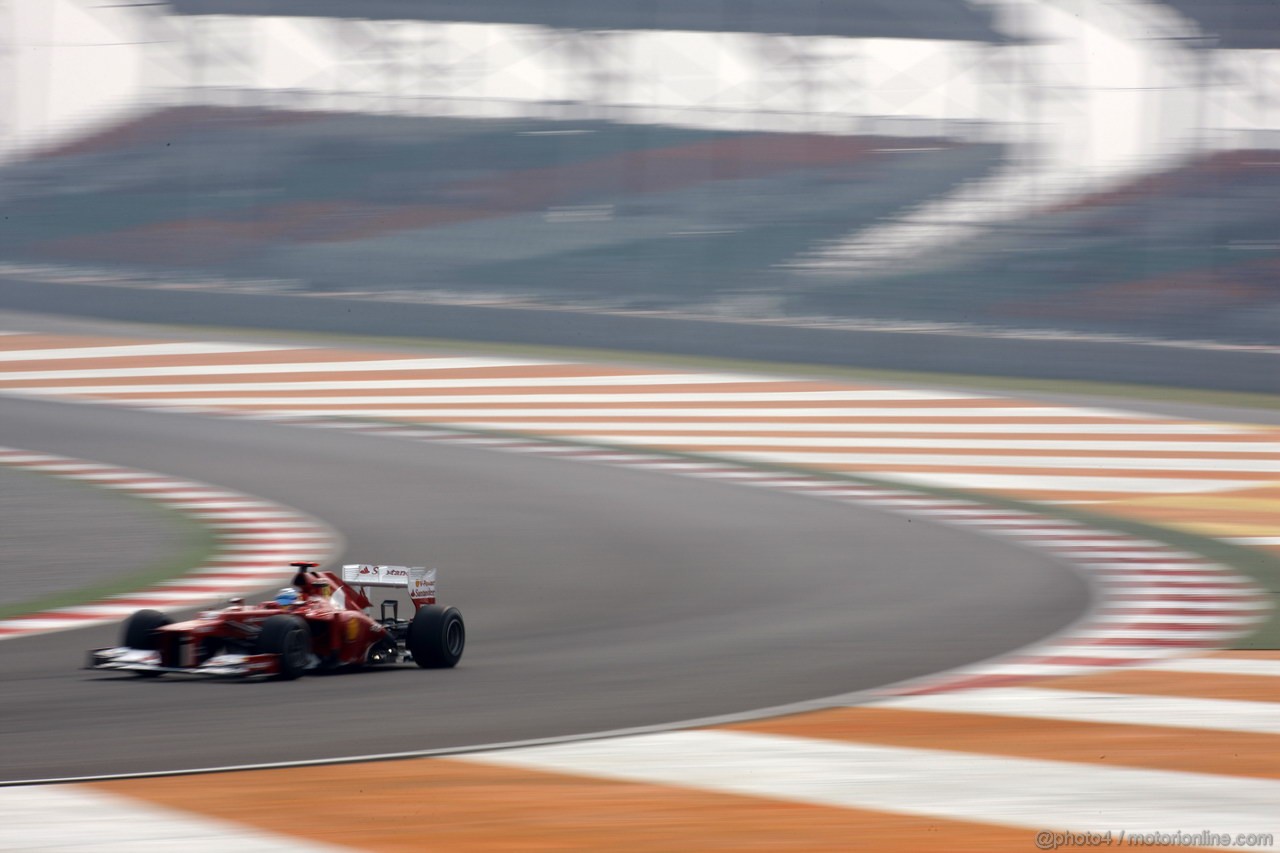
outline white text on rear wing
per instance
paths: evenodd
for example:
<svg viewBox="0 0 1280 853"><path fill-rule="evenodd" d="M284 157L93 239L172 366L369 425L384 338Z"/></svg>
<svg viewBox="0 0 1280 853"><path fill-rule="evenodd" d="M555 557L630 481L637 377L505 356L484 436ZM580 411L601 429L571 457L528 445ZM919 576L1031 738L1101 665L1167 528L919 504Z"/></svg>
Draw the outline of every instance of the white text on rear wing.
<svg viewBox="0 0 1280 853"><path fill-rule="evenodd" d="M342 579L348 584L361 587L382 587L407 588L411 599L428 603L434 603L436 595L436 575L438 571L434 568L399 566L386 566L367 564L351 564L342 566Z"/></svg>

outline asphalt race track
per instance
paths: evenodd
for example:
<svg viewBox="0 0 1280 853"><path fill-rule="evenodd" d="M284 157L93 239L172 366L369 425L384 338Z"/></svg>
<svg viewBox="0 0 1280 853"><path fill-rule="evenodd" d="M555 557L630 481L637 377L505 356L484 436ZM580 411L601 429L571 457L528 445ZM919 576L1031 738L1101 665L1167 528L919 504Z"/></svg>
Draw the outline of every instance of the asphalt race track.
<svg viewBox="0 0 1280 853"><path fill-rule="evenodd" d="M80 670L86 648L115 643L113 625L0 642L1 782L391 753L569 735L730 714L868 688L985 658L1041 638L1073 620L1086 605L1087 590L1069 569L1042 555L925 522L777 492L589 464L251 422L10 399L0 402L0 443L168 473L256 494L309 512L337 527L347 539L346 562L425 563L441 569L441 601L459 606L468 622L467 653L456 671L422 671L412 666L267 683L138 678ZM17 568L3 565L3 583L21 583Z"/></svg>

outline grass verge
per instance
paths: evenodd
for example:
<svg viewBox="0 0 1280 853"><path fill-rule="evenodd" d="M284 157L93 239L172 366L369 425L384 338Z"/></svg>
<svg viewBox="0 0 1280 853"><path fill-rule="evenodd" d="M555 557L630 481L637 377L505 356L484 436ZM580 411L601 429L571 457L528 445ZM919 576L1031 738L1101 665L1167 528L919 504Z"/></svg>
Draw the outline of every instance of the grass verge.
<svg viewBox="0 0 1280 853"><path fill-rule="evenodd" d="M183 513L144 498L113 490L98 489L88 483L57 478L61 482L100 493L107 493L118 499L139 502L180 531L182 545L172 553L133 572L118 575L78 588L45 594L25 601L0 604L0 619L4 619L98 601L108 596L140 590L158 582L174 578L205 562L215 549L215 538L212 528L201 524ZM21 471L35 477L39 472ZM21 469L8 468L13 472Z"/></svg>

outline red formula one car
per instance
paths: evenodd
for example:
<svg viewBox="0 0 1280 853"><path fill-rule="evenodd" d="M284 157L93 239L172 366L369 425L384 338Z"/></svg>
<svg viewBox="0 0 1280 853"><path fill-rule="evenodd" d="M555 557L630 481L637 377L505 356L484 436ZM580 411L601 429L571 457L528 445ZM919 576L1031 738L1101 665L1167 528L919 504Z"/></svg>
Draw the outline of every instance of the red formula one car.
<svg viewBox="0 0 1280 853"><path fill-rule="evenodd" d="M317 563L297 562L291 585L280 591L274 599L255 606L234 598L226 608L201 612L192 620L175 623L158 610L139 610L123 623L120 647L91 650L87 667L152 675L167 673L294 679L309 671L381 665L411 660L423 669L455 667L462 654L465 641L464 623L458 609L436 604L436 570L421 567L345 565L341 578L331 572L316 571ZM370 587L405 588L415 609L412 618L400 619L397 599L381 601L379 618L374 618L368 593Z"/></svg>

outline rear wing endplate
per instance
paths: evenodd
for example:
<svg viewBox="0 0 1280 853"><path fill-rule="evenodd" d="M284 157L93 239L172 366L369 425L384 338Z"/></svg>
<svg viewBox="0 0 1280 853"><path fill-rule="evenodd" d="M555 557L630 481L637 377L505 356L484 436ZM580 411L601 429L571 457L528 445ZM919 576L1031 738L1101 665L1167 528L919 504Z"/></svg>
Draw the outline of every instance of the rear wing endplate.
<svg viewBox="0 0 1280 853"><path fill-rule="evenodd" d="M437 572L435 568L400 566L384 566L368 564L351 564L342 566L342 578L345 583L360 587L377 587L406 588L412 600L416 603L433 604L436 598L436 578Z"/></svg>

